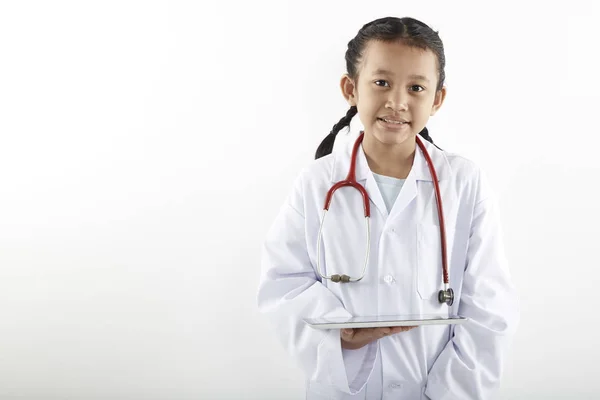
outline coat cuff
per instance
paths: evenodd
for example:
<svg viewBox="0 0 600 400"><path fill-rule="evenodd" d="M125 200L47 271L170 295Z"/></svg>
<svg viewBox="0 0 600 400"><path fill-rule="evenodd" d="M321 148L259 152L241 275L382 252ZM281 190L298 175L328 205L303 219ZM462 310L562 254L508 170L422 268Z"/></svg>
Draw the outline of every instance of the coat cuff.
<svg viewBox="0 0 600 400"><path fill-rule="evenodd" d="M341 348L340 329L331 329L321 344L321 348L319 352L324 358L330 360L328 372L333 386L338 390L353 395L363 390L373 370L377 353L377 341L372 342L360 349L354 350L345 350Z"/></svg>

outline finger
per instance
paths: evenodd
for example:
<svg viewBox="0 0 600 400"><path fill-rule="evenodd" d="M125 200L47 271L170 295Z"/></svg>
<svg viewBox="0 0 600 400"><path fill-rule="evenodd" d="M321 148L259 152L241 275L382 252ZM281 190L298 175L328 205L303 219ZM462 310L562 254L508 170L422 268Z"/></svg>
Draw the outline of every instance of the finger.
<svg viewBox="0 0 600 400"><path fill-rule="evenodd" d="M382 328L380 328L375 332L375 336L378 338L384 337L389 335L393 333L392 328L386 327Z"/></svg>
<svg viewBox="0 0 600 400"><path fill-rule="evenodd" d="M401 328L401 332L405 332L410 330L416 328L416 326L402 326L404 327L399 327Z"/></svg>
<svg viewBox="0 0 600 400"><path fill-rule="evenodd" d="M380 335L383 328L365 328L361 329L356 330L361 334L367 337L374 337Z"/></svg>
<svg viewBox="0 0 600 400"><path fill-rule="evenodd" d="M375 340L383 336L383 335L380 330L380 328L364 328L360 329L356 329L355 336L354 334L354 339L358 341L370 341Z"/></svg>
<svg viewBox="0 0 600 400"><path fill-rule="evenodd" d="M351 340L354 336L355 334L354 329L348 328L341 330L341 335L343 339L347 341Z"/></svg>
<svg viewBox="0 0 600 400"><path fill-rule="evenodd" d="M393 334L397 333L404 332L408 331L414 328L416 328L416 326L402 326L398 327L392 328L392 332Z"/></svg>

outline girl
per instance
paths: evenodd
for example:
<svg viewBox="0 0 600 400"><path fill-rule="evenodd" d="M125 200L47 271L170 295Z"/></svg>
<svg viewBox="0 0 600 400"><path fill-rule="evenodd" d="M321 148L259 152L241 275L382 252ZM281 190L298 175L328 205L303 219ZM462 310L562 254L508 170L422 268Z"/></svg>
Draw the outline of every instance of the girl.
<svg viewBox="0 0 600 400"><path fill-rule="evenodd" d="M261 281L258 292L258 308L269 317L281 342L306 375L307 399L419 399L446 400L489 399L499 383L506 352L518 322L517 298L505 260L497 209L485 177L474 163L458 155L442 151L434 145L425 126L442 105L446 96L444 47L436 31L414 18L381 18L364 25L348 45L346 54L347 72L341 79L341 91L351 108L318 147L315 160L300 175L269 232L264 246ZM406 328L337 329L317 330L305 324L304 318L453 313L469 318L462 325L434 325ZM336 283L331 275L348 274L352 280L361 277L367 244L363 198L354 188L342 188L335 192L319 242L324 201L331 186L346 179L352 163L353 146L331 153L336 135L357 114L364 128L356 144L355 176L358 183L365 187L371 207L369 257L362 280ZM455 301L446 303L437 297L444 288L440 229L434 184L424 152L419 148L417 135L425 139L424 145L436 171L443 208L449 279Z"/></svg>

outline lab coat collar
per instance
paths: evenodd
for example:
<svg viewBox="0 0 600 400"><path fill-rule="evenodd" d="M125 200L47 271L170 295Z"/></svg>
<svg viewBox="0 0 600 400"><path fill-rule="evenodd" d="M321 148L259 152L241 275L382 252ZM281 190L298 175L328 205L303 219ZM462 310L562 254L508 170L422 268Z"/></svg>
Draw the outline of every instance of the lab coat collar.
<svg viewBox="0 0 600 400"><path fill-rule="evenodd" d="M331 178L332 184L346 179L349 172L352 149L356 140L352 140L341 150L335 158ZM428 141L420 137L432 160L439 181L446 179L451 175L452 171L449 163L444 152ZM433 180L425 158L417 144L413 165L409 174L406 180L427 181L432 182ZM373 174L368 165L362 143L357 154L356 177L357 181L365 180Z"/></svg>
<svg viewBox="0 0 600 400"><path fill-rule="evenodd" d="M433 182L426 159L417 144L413 165L403 185L402 189L391 210L388 212L387 208L372 172L369 168L363 148L362 143L357 154L356 175L357 182L364 186L371 201L384 218L387 218L389 214L397 214L403 211L417 195L417 181L422 181ZM350 166L351 156L355 140L353 140L336 155L332 171L331 179L333 183L346 180ZM444 153L428 141L420 137L432 160L439 181L446 179L451 175L451 167Z"/></svg>

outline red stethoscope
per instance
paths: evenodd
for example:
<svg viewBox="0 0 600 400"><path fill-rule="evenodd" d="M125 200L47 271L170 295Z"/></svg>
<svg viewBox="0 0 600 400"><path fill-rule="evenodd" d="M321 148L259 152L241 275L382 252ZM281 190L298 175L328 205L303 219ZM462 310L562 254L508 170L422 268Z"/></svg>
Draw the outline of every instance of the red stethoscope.
<svg viewBox="0 0 600 400"><path fill-rule="evenodd" d="M327 194L319 231L317 250L317 270L320 276L324 279L329 279L333 282L347 283L348 282L357 282L364 278L368 264L370 245L370 207L369 198L365 188L356 181L355 171L357 154L364 137L364 131L361 131L354 145L352 153L349 172L346 179L335 184L331 187ZM329 208L334 193L337 189L348 186L353 187L361 193L363 200L367 237L367 247L365 261L362 274L359 278L353 278L344 274L336 274L329 276L322 274L320 263L320 254L321 240L325 216ZM434 185L439 219L440 231L444 289L439 291L438 296L439 303L445 303L449 306L453 305L454 297L454 292L449 286L445 229L441 197L437 176L433 163L423 143L417 135L416 142L421 150L427 162Z"/></svg>

